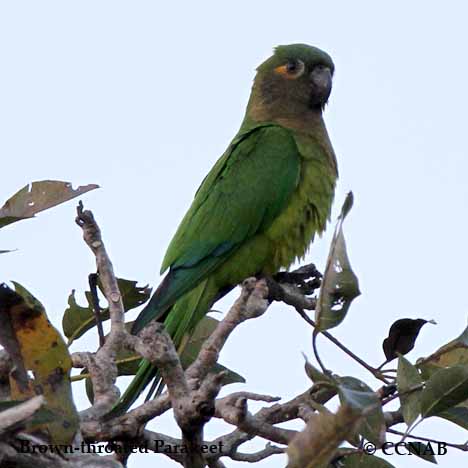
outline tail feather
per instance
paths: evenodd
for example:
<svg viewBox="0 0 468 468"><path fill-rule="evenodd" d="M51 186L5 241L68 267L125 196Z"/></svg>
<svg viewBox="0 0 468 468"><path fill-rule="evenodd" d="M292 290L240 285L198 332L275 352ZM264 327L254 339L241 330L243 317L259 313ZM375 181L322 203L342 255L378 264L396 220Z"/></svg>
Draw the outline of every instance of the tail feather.
<svg viewBox="0 0 468 468"><path fill-rule="evenodd" d="M142 359L138 370L135 376L117 404L113 407L111 411L104 416L103 420L108 420L123 414L132 406L147 386L157 375L157 370L147 359Z"/></svg>
<svg viewBox="0 0 468 468"><path fill-rule="evenodd" d="M181 300L203 284L210 281L206 276L219 264L219 258L215 256L204 259L195 266L171 268L153 295L148 303L134 322L132 330L133 335L137 333L152 320L158 320L167 315L168 310L177 302Z"/></svg>
<svg viewBox="0 0 468 468"><path fill-rule="evenodd" d="M169 272L165 277L154 293L133 324L131 332L132 334L136 334L148 324L151 320L160 320L172 305L170 301L167 300L167 291L172 281L171 272Z"/></svg>
<svg viewBox="0 0 468 468"><path fill-rule="evenodd" d="M165 386L163 380L157 375L156 375L150 388L145 398L145 402L146 402L155 397L160 395L163 391Z"/></svg>
<svg viewBox="0 0 468 468"><path fill-rule="evenodd" d="M191 291L179 299L169 310L164 321L165 328L171 337L180 355L187 341L184 337L191 334L198 323L210 309L213 304L218 297L218 291L207 278ZM148 361L143 358L138 371L134 378L116 406L106 415L106 419L120 415L127 411L153 379L154 381L147 399L151 398L153 393L159 395L162 391L164 387L161 377L157 369Z"/></svg>

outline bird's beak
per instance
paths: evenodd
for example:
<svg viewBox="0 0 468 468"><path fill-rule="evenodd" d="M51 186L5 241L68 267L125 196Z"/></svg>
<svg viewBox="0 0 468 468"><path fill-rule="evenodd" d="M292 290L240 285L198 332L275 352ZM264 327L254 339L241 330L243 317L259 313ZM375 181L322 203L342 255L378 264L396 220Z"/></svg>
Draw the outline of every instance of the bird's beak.
<svg viewBox="0 0 468 468"><path fill-rule="evenodd" d="M332 87L332 74L331 69L323 65L319 65L314 67L309 76L311 85L311 106L313 107L318 105L323 106L327 101L330 95Z"/></svg>
<svg viewBox="0 0 468 468"><path fill-rule="evenodd" d="M437 322L435 320L431 319L432 320L428 320L427 323L431 323L432 324L437 325Z"/></svg>

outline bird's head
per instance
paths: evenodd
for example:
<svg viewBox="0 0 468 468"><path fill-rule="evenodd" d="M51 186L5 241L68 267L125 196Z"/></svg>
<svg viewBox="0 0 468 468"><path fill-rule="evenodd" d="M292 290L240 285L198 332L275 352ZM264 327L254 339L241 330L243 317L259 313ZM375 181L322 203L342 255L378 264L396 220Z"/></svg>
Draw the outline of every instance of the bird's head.
<svg viewBox="0 0 468 468"><path fill-rule="evenodd" d="M278 118L293 118L312 112L321 113L331 93L334 65L330 56L318 48L303 44L293 44L276 47L273 55L260 65L257 69L249 105L251 116L255 120L270 120Z"/></svg>

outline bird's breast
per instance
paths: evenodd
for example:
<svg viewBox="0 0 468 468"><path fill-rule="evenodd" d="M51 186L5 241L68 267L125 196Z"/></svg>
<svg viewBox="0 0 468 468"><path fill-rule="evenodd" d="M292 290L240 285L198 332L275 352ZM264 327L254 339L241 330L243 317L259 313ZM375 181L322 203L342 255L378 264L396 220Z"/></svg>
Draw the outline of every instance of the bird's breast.
<svg viewBox="0 0 468 468"><path fill-rule="evenodd" d="M329 155L324 154L323 149L313 143L306 146L308 153L301 160L301 172L299 181L296 189L291 196L287 205L280 215L275 219L265 233L271 244L272 248L271 262L266 265L265 273L273 274L281 268L287 268L295 261L303 258L316 234L320 234L324 231L330 215L336 181L336 170L330 163Z"/></svg>

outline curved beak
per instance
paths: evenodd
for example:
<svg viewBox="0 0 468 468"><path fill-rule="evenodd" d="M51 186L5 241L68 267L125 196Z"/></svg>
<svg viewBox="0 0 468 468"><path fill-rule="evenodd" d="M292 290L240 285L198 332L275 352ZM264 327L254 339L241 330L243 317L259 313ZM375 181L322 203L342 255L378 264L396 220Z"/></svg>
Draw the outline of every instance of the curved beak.
<svg viewBox="0 0 468 468"><path fill-rule="evenodd" d="M309 76L312 90L311 95L311 105L315 106L319 105L323 107L326 103L330 95L332 88L332 74L331 69L327 67L322 65L318 65L314 67Z"/></svg>

